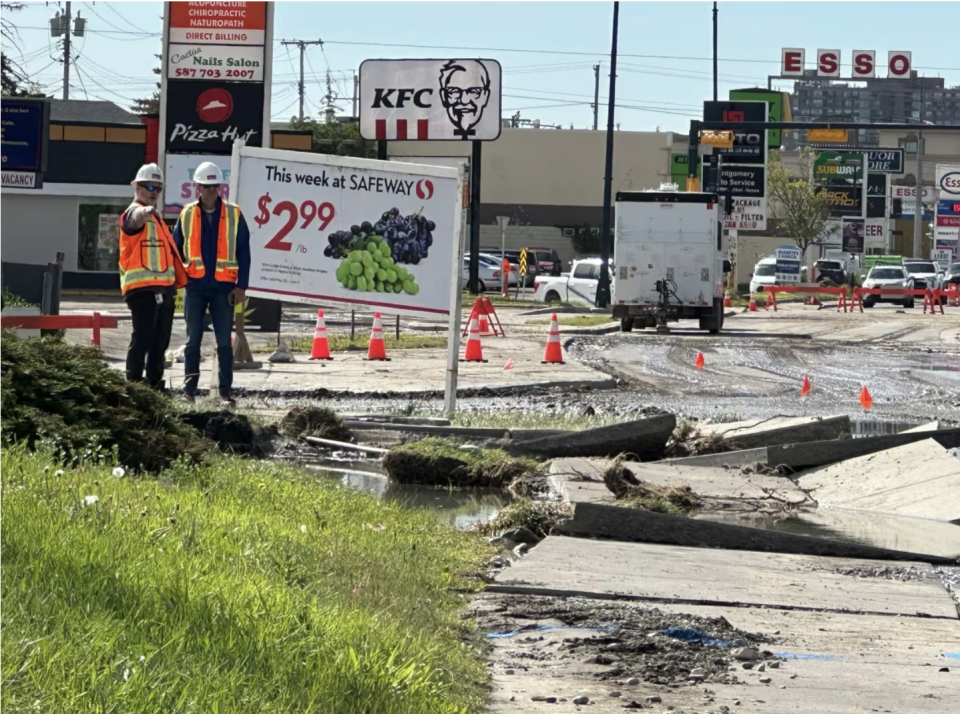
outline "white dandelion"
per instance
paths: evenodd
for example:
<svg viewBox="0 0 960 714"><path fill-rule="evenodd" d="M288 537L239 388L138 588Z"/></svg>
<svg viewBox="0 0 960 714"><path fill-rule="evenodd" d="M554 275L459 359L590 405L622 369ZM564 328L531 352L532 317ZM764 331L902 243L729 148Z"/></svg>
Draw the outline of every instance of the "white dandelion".
<svg viewBox="0 0 960 714"><path fill-rule="evenodd" d="M83 500L83 504L86 506L92 506L99 502L100 498L96 495L87 495Z"/></svg>
<svg viewBox="0 0 960 714"><path fill-rule="evenodd" d="M117 466L112 471L112 475L116 478L123 478L125 474L124 468Z"/></svg>

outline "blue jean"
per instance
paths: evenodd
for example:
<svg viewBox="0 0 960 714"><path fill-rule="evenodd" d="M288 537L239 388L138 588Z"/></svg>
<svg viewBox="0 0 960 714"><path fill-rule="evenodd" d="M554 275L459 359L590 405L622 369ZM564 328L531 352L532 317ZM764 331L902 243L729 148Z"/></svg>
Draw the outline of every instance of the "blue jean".
<svg viewBox="0 0 960 714"><path fill-rule="evenodd" d="M219 392L223 395L229 394L232 387L233 375L233 353L231 338L234 316L234 306L230 304L230 296L235 286L231 283L215 283L203 280L192 280L186 285L184 304L187 338L184 354L185 392L192 395L197 391L200 373L201 346L205 327L205 313L209 309L217 346Z"/></svg>

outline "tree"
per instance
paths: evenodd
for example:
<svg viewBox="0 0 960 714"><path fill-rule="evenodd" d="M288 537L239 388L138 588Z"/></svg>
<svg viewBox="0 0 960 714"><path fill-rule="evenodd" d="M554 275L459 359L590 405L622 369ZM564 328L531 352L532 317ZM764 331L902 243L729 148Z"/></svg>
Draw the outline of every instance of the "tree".
<svg viewBox="0 0 960 714"><path fill-rule="evenodd" d="M0 53L0 93L6 97L43 96L38 93L36 85L30 81L21 67L5 53ZM4 45L20 51L19 35L15 25L9 20L9 13L23 9L24 5L18 2L0 2L0 10L3 14L0 18L0 32Z"/></svg>
<svg viewBox="0 0 960 714"><path fill-rule="evenodd" d="M130 108L133 112L142 116L159 115L160 111L160 94L161 82L156 82L156 89L150 97L138 99L135 99ZM156 75L161 75L161 68L157 67L151 71ZM162 55L154 55L157 59L162 61Z"/></svg>
<svg viewBox="0 0 960 714"><path fill-rule="evenodd" d="M799 168L786 167L777 152L771 152L768 170L768 193L771 216L779 222L781 231L793 240L805 257L808 247L829 243L837 228L830 220L830 208L826 193L810 182L811 168L815 155L809 147L801 150Z"/></svg>
<svg viewBox="0 0 960 714"><path fill-rule="evenodd" d="M327 121L319 122L307 117L302 121L295 117L290 122L291 129L302 130L310 130L313 134L312 151L316 153L365 158L377 158L376 142L363 139L360 135L357 122L345 123L337 121Z"/></svg>

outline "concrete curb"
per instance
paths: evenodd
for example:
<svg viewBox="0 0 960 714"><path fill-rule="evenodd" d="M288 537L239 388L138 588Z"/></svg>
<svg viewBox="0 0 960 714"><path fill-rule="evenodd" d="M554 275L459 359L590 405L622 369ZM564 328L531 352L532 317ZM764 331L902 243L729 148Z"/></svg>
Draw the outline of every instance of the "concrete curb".
<svg viewBox="0 0 960 714"><path fill-rule="evenodd" d="M613 506L580 502L575 505L574 517L560 524L557 529L565 535L604 538L629 542L642 542L703 548L713 548L821 556L921 562L940 565L952 565L956 562L948 557L913 553L781 532Z"/></svg>

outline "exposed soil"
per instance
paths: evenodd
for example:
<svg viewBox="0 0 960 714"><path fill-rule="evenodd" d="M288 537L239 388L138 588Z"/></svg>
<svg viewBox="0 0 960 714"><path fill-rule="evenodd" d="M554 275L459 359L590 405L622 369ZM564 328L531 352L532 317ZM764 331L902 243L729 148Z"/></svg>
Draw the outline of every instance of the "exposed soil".
<svg viewBox="0 0 960 714"><path fill-rule="evenodd" d="M525 653L515 665L525 669L524 657L551 658L607 667L594 675L604 682L636 677L650 683L674 687L694 684L689 675L698 668L703 670L703 683L737 684L741 666L730 672L731 666L738 665L733 656L734 647L755 646L763 659L774 659L773 654L765 650L765 645L775 642L773 638L738 630L723 618L707 618L663 612L656 608L581 598L560 598L510 595L496 600L496 605L477 614L478 625L485 631L493 633L512 633L518 641L537 642L549 636L563 640L554 652ZM565 626L600 630L593 637L564 637L559 633L542 633L541 621L559 621Z"/></svg>

